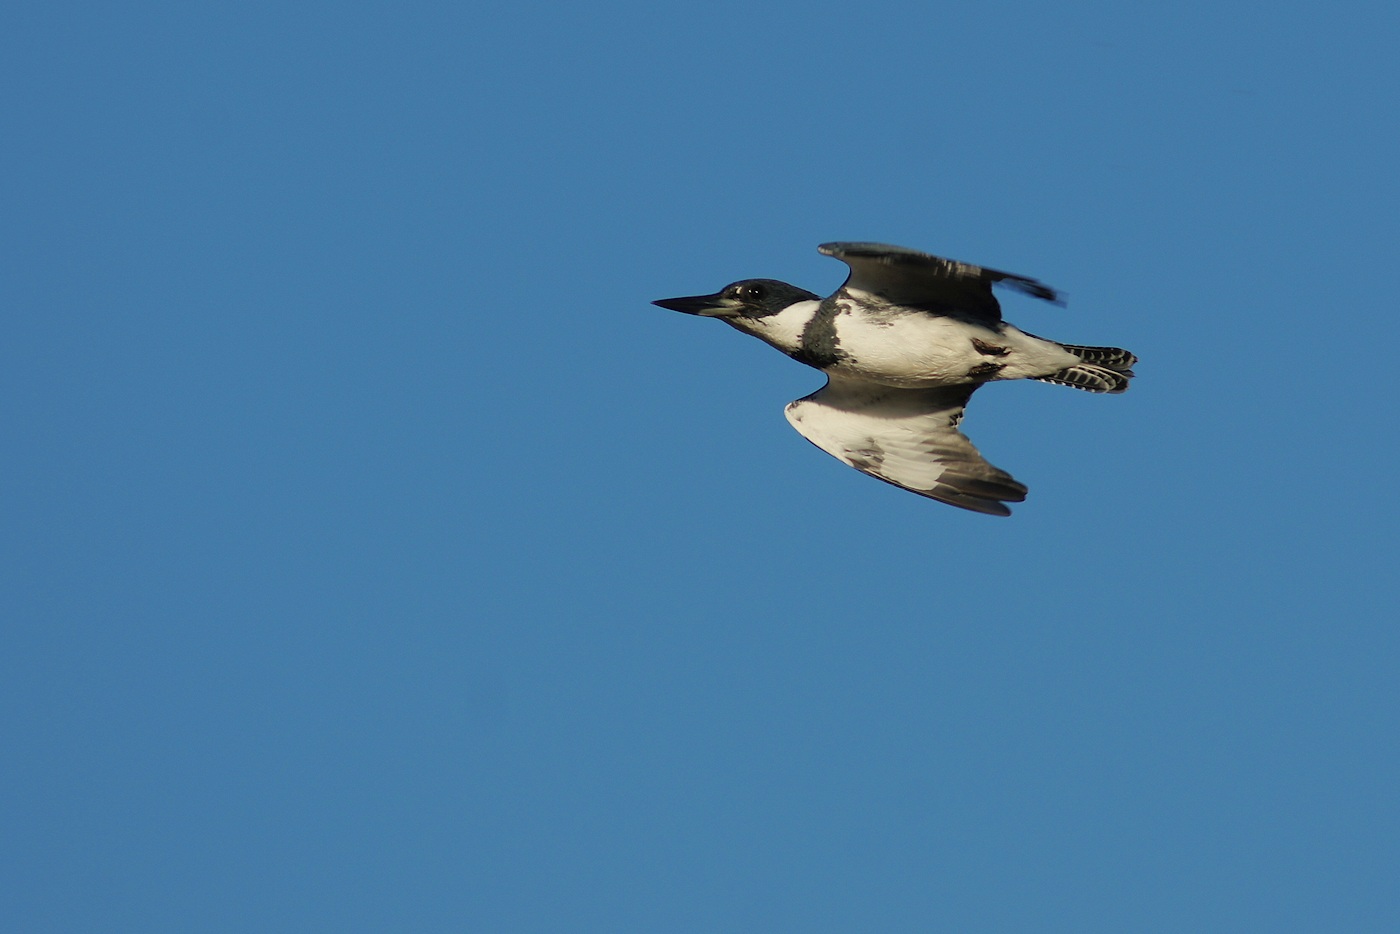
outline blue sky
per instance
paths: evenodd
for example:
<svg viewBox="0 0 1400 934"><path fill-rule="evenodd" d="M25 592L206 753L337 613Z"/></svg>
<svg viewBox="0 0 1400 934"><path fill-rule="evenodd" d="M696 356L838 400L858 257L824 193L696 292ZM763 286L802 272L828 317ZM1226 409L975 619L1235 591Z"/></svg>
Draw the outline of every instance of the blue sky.
<svg viewBox="0 0 1400 934"><path fill-rule="evenodd" d="M0 908L11 931L911 931L1392 930L1400 926L1395 443L1397 180L1395 6L1207 4L311 4L31 4L0 19L3 386ZM821 376L724 327L648 304L758 275L830 292L846 271L816 244L868 238L1036 276L1068 293L1067 310L1005 296L1006 317L1037 334L1131 348L1143 359L1131 393L1105 398L1039 384L997 384L977 394L964 426L986 455L1032 488L1010 520L967 514L869 480L813 449L784 423L782 405L819 387Z"/></svg>

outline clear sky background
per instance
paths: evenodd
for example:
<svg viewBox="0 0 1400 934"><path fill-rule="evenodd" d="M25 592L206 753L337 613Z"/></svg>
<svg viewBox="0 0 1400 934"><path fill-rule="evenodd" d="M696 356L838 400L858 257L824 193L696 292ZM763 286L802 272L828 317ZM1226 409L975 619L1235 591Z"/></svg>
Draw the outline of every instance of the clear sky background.
<svg viewBox="0 0 1400 934"><path fill-rule="evenodd" d="M0 262L3 551L0 594L0 926L9 931L1375 931L1400 929L1400 651L1395 492L1400 15L1394 3L603 3L10 4L0 23ZM1068 293L1068 309L1004 296L1008 319L1059 340L1127 346L1143 359L1129 394L1106 398L1032 382L991 386L976 397L964 426L986 455L1032 488L1010 520L968 514L870 480L818 452L785 424L782 405L819 387L820 375L725 327L648 304L758 275L829 293L846 273L817 243L868 238L1036 276Z"/></svg>

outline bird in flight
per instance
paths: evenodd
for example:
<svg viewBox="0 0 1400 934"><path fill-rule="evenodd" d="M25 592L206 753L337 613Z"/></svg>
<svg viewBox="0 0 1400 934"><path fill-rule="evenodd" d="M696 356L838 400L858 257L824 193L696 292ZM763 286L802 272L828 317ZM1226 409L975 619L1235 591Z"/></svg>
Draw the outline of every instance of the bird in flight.
<svg viewBox="0 0 1400 934"><path fill-rule="evenodd" d="M994 284L1062 305L1057 291L1033 279L890 245L857 241L822 244L818 250L847 264L851 271L842 287L826 298L776 279L745 279L712 294L656 300L658 307L718 319L827 374L825 387L785 407L788 422L813 444L857 470L920 495L984 514L1009 516L1007 503L1024 501L1028 488L985 460L959 428L968 399L985 382L1028 378L1098 393L1125 392L1137 357L1123 349L1060 343L1031 335L1002 320Z"/></svg>

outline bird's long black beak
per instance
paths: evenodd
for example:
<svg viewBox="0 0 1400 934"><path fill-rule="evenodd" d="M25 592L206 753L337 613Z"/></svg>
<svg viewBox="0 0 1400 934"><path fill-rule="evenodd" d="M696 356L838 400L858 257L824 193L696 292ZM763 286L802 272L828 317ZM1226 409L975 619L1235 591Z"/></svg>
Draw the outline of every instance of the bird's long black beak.
<svg viewBox="0 0 1400 934"><path fill-rule="evenodd" d="M734 314L739 310L738 304L732 299L722 297L722 292L709 295L671 298L656 300L653 304L666 309L694 315L721 317Z"/></svg>

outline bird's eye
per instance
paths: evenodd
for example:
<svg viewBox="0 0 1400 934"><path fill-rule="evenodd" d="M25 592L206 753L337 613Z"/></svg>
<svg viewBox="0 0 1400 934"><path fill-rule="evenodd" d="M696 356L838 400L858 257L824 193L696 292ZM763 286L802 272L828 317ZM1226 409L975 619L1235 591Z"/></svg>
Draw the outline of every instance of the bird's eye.
<svg viewBox="0 0 1400 934"><path fill-rule="evenodd" d="M744 285L739 288L739 297L746 301L758 301L762 299L764 294L764 289L759 284L750 283Z"/></svg>

